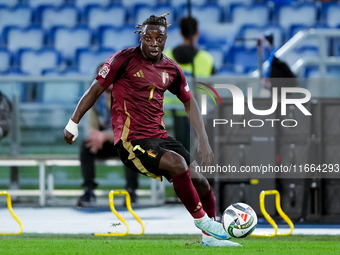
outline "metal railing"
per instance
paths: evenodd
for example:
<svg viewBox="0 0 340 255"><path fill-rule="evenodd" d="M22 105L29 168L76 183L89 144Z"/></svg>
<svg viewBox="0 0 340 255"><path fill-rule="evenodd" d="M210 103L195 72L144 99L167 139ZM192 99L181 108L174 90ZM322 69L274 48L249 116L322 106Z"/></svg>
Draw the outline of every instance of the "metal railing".
<svg viewBox="0 0 340 255"><path fill-rule="evenodd" d="M304 72L306 67L315 66L319 66L319 77L326 77L327 73L327 66L340 66L340 56L328 56L328 40L334 38L340 38L340 29L316 29L312 28L308 30L304 30L300 31L295 35L286 43L278 50L276 51L275 56L281 60L287 62L289 55L292 51L301 47L301 44L314 39L318 39L318 44L319 56L309 57L303 57L299 59L293 64L290 66L292 71L299 76ZM268 61L265 61L262 67L265 72L269 67ZM253 72L253 77L259 77L259 69Z"/></svg>

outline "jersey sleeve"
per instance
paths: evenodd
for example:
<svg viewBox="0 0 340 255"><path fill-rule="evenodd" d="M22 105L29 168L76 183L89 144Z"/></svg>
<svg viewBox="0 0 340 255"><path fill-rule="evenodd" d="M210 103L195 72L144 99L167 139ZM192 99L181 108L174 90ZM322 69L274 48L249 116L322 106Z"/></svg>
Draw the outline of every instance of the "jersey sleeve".
<svg viewBox="0 0 340 255"><path fill-rule="evenodd" d="M107 88L117 80L121 74L118 71L122 68L120 68L124 62L125 58L121 51L118 51L109 58L109 59L101 68L95 79L105 88Z"/></svg>
<svg viewBox="0 0 340 255"><path fill-rule="evenodd" d="M187 82L184 74L181 68L180 68L176 66L176 78L175 78L173 83L169 86L168 90L172 93L176 95L182 103L186 103L187 102L191 99L192 95L189 86Z"/></svg>

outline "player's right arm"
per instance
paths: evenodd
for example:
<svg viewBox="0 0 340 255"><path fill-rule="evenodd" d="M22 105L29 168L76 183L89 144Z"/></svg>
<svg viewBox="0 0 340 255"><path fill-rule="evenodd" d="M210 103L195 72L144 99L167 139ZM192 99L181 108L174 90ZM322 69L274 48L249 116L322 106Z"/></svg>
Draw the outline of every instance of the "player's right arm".
<svg viewBox="0 0 340 255"><path fill-rule="evenodd" d="M98 80L95 79L92 83L90 87L84 94L80 100L72 116L64 130L64 139L67 143L72 144L73 144L78 135L78 124L84 115L94 104L99 97L105 90L106 88L101 85Z"/></svg>
<svg viewBox="0 0 340 255"><path fill-rule="evenodd" d="M133 57L127 58L128 54L124 54L129 51L133 51L133 48L123 51L119 51L112 55L108 61L104 64L89 88L84 94L80 100L72 116L64 130L64 139L68 144L73 144L78 135L78 124L81 119L86 112L91 108L102 93L122 75L125 70L125 68L131 59Z"/></svg>

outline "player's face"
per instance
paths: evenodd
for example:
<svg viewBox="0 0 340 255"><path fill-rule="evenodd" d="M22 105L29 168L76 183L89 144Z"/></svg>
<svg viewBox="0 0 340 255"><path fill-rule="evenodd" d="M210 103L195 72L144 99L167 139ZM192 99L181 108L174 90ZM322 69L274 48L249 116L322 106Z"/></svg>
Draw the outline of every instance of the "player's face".
<svg viewBox="0 0 340 255"><path fill-rule="evenodd" d="M141 36L141 48L143 56L145 57L147 61L154 63L156 63L160 61L167 37L167 32L165 27L164 26L152 25L145 25L143 28Z"/></svg>

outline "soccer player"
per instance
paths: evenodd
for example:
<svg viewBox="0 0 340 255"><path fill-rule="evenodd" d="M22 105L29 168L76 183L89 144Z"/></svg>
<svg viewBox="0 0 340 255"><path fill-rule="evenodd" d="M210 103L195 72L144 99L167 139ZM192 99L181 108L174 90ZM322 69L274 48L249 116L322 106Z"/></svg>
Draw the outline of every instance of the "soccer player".
<svg viewBox="0 0 340 255"><path fill-rule="evenodd" d="M113 83L113 100L111 121L114 129L114 143L118 145L118 150L120 158L125 165L147 176L161 181L163 177L173 182L175 192L194 219L194 224L203 231L202 240L202 246L240 246L239 244L227 241L230 237L224 229L222 224L215 221L215 202L212 190L206 179L194 170L197 163L177 140L171 137L167 132L162 118L164 114L163 107L164 92L168 90L177 96L184 106L191 123L196 131L200 141L198 150L203 164L210 164L213 158L213 153L210 147L202 119L196 102L191 93L182 70L176 63L162 54L167 37L167 27L171 26L166 22L166 14L159 17L152 15L144 21L142 25L137 25L135 33L139 33L141 44L136 47L126 49L113 54L103 66L88 90L84 93L64 130L64 138L67 143L73 144L78 134L77 125L87 110L91 108L103 91Z"/></svg>

